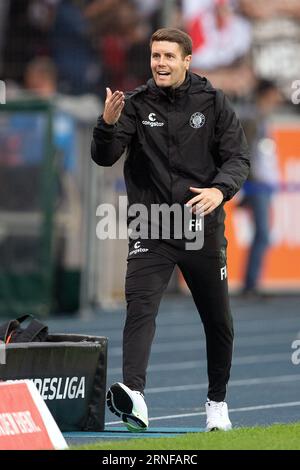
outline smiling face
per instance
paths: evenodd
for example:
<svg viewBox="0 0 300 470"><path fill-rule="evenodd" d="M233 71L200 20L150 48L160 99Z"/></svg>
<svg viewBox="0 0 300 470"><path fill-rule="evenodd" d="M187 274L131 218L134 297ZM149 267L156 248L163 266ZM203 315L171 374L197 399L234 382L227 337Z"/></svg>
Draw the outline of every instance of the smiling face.
<svg viewBox="0 0 300 470"><path fill-rule="evenodd" d="M157 86L162 87L171 87L176 88L180 86L185 79L186 73L189 68L191 59L191 55L184 56L183 50L178 43L166 41L153 41L151 49L151 68L154 80Z"/></svg>

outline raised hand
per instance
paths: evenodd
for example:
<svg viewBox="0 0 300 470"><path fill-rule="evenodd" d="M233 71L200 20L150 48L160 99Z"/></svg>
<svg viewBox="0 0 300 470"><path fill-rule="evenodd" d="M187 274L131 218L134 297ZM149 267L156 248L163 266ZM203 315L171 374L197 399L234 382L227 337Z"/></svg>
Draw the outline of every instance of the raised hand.
<svg viewBox="0 0 300 470"><path fill-rule="evenodd" d="M125 103L125 97L123 92L119 91L112 92L110 88L106 88L106 94L107 92L105 103L103 115L103 119L107 124L112 125L116 123L120 117L123 108Z"/></svg>

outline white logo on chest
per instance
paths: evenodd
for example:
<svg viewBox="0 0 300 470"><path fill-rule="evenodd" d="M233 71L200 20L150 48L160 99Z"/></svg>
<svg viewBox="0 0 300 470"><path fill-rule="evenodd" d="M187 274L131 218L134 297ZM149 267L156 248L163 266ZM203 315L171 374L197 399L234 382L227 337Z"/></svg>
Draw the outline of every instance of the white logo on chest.
<svg viewBox="0 0 300 470"><path fill-rule="evenodd" d="M192 115L189 122L189 123L192 128L198 128L202 127L205 123L205 117L202 113L198 112L197 112L193 114Z"/></svg>
<svg viewBox="0 0 300 470"><path fill-rule="evenodd" d="M156 114L154 113L150 113L148 116L148 120L146 120L142 121L142 124L146 126L155 127L160 127L164 126L164 123L162 122L158 122L156 118Z"/></svg>

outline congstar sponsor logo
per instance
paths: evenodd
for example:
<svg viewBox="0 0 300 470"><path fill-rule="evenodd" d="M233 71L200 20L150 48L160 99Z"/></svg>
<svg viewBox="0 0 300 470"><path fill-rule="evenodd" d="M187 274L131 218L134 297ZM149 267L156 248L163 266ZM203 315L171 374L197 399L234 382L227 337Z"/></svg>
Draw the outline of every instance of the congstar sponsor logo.
<svg viewBox="0 0 300 470"><path fill-rule="evenodd" d="M150 249L141 247L141 243L142 242L138 241L134 244L134 250L133 250L129 252L129 256L131 255L135 255L135 254L148 252L149 250Z"/></svg>
<svg viewBox="0 0 300 470"><path fill-rule="evenodd" d="M156 118L156 114L154 113L150 113L148 116L148 120L143 120L142 123L143 125L153 127L160 127L164 126L164 123L162 122L158 122Z"/></svg>

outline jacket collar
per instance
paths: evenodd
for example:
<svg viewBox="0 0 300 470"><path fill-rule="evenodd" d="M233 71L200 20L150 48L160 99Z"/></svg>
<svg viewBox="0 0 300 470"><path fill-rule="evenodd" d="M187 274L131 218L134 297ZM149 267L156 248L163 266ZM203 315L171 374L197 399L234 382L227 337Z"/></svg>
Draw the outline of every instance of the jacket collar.
<svg viewBox="0 0 300 470"><path fill-rule="evenodd" d="M207 91L212 89L210 82L205 78L197 75L193 73L187 72L186 77L184 81L178 88L174 88L168 87L169 88L158 87L152 77L147 83L147 87L151 94L156 98L160 98L164 97L173 102L176 98L180 97L186 93L197 93L206 89Z"/></svg>

